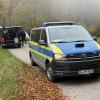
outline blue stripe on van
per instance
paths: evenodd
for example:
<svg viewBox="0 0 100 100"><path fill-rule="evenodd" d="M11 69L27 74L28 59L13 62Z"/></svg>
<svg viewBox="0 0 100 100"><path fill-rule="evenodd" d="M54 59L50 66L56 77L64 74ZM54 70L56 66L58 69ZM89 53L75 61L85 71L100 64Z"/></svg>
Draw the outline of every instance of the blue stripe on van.
<svg viewBox="0 0 100 100"><path fill-rule="evenodd" d="M47 56L52 57L53 53L52 51L44 49L45 48L41 48L37 46L32 45L34 44L29 44L29 46L30 48L39 52Z"/></svg>

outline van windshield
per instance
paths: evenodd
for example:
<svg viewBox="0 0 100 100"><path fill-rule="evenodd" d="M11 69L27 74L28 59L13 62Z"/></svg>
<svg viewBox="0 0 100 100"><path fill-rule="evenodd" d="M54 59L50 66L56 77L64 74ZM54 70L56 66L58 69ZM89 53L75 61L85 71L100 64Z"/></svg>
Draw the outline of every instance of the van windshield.
<svg viewBox="0 0 100 100"><path fill-rule="evenodd" d="M50 41L51 42L55 43L53 42L57 43L56 42L58 43L59 42L76 42L89 41L93 40L93 39L89 32L83 27L58 27L54 28L49 28L48 30Z"/></svg>

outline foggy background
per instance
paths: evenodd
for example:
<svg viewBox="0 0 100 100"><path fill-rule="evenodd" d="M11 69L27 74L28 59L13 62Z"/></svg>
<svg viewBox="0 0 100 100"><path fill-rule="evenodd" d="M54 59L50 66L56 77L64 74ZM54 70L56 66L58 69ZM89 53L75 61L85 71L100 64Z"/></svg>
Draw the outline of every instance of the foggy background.
<svg viewBox="0 0 100 100"><path fill-rule="evenodd" d="M29 30L34 27L41 25L42 22L49 21L67 21L69 20L78 22L83 23L87 24L85 25L90 25L94 24L100 20L100 0L0 0L0 24L3 26L17 25L21 25L28 29Z"/></svg>
<svg viewBox="0 0 100 100"><path fill-rule="evenodd" d="M100 9L100 0L47 0L47 3L49 3L49 6L45 6L48 5L48 4L45 5L45 3L44 3L45 9L49 9L51 12L50 13L51 16L56 20L75 20L75 21L84 22L84 23L91 24L91 23L95 23L96 21L100 20L100 10L99 9ZM41 0L42 1L42 0Z"/></svg>

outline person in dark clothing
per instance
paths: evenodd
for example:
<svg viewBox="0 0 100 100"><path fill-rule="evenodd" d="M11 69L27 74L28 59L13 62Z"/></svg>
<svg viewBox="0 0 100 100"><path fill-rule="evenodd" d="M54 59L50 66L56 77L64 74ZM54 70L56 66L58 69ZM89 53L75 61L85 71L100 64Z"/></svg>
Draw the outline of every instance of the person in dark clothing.
<svg viewBox="0 0 100 100"><path fill-rule="evenodd" d="M26 35L24 30L20 30L19 33L22 43L22 46L24 46L24 42L26 45Z"/></svg>

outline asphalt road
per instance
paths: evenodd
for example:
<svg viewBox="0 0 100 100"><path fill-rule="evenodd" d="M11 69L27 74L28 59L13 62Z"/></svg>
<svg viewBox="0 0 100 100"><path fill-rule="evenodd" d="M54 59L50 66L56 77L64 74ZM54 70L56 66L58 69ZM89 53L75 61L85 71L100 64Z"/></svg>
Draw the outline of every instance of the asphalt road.
<svg viewBox="0 0 100 100"><path fill-rule="evenodd" d="M62 78L58 81L60 82L55 83L57 84L60 89L61 87L61 89L65 95L70 97L71 99L72 100L100 100L100 78L96 79L93 79L89 77L64 77L66 78ZM26 44L25 46L19 49L10 49L10 52L21 60L25 63L26 63L30 65L29 52L28 46ZM41 70L39 67L36 69Z"/></svg>

